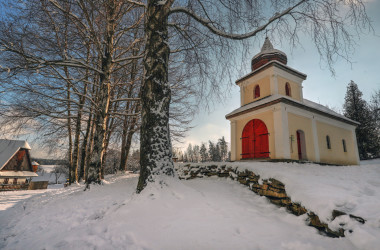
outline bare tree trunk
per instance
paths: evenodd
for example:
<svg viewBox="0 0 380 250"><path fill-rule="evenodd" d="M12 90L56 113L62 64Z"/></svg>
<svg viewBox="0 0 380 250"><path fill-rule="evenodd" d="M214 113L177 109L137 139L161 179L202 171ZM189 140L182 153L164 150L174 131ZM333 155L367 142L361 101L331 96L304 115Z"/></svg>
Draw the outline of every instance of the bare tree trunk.
<svg viewBox="0 0 380 250"><path fill-rule="evenodd" d="M126 169L126 164L127 160L126 149L127 137L129 125L128 127L129 116L125 116L123 123L122 138L121 149L120 160L119 171L125 171ZM126 111L129 110L129 102L126 106Z"/></svg>
<svg viewBox="0 0 380 250"><path fill-rule="evenodd" d="M83 108L85 100L84 94L85 96L87 92L87 82L84 87L83 95L80 100L78 111L76 119L76 127L74 139L74 144L73 159L73 163L75 171L75 181L78 182L80 178L80 173L78 172L82 170L79 169L79 155L80 139L81 125L83 109Z"/></svg>
<svg viewBox="0 0 380 250"><path fill-rule="evenodd" d="M92 120L92 116L91 112L90 112L86 127L86 129L83 140L81 148L81 152L80 167L79 180L85 179L84 178L84 173L85 173L87 150L89 142L90 128L91 128Z"/></svg>
<svg viewBox="0 0 380 250"><path fill-rule="evenodd" d="M128 169L127 168L127 163L130 150L132 139L133 136L135 132L136 122L137 122L137 118L133 118L133 120L129 128L127 137L126 141L125 150L125 165L124 170Z"/></svg>
<svg viewBox="0 0 380 250"><path fill-rule="evenodd" d="M99 83L100 86L98 98L98 106L96 111L95 120L94 149L93 147L93 158L88 168L88 173L86 181L88 188L91 183L101 184L101 171L103 163L103 157L105 145L107 121L110 114L108 114L110 101L110 87L111 73L113 64L112 59L113 48L115 27L116 23L114 19L116 5L115 7L115 2L111 1L106 6L107 12L106 14L108 19L107 24L107 29L104 47L104 55L102 59L102 73L100 74Z"/></svg>
<svg viewBox="0 0 380 250"><path fill-rule="evenodd" d="M93 117L90 123L91 123L90 131L90 135L88 144L86 152L85 163L84 179L87 180L89 166L91 161L93 149L94 144L95 124L94 118Z"/></svg>
<svg viewBox="0 0 380 250"><path fill-rule="evenodd" d="M147 182L154 182L156 178L163 177L161 175L174 176L174 167L172 159L172 151L169 128L169 107L171 96L170 86L168 80L168 64L170 51L168 43L168 14L173 0L164 1L152 0L148 2L146 11L145 34L146 44L144 62L144 77L141 95L142 105L142 119L140 141L140 162L141 168L139 181L137 187L137 193L141 192L147 184Z"/></svg>
<svg viewBox="0 0 380 250"><path fill-rule="evenodd" d="M75 172L73 168L73 159L72 152L73 146L72 135L71 116L71 95L70 97L71 82L69 81L67 81L67 124L68 136L69 144L68 153L69 171L69 183L70 185L73 181L73 176ZM67 68L66 67L65 70L67 76L68 74Z"/></svg>
<svg viewBox="0 0 380 250"><path fill-rule="evenodd" d="M126 115L124 119L123 125L121 150L119 170L121 171L125 171L127 163L129 151L130 149L132 137L134 133L134 130L137 119L136 116L132 117ZM132 63L132 67L130 77L131 75L131 85L128 92L128 97L132 97L132 94L135 87L136 76L137 72L137 60L133 60ZM126 108L125 111L127 115L133 108L132 102L130 101L126 104ZM137 114L139 110L139 105L140 105L137 101L135 104L134 113ZM131 122L132 119L132 124Z"/></svg>

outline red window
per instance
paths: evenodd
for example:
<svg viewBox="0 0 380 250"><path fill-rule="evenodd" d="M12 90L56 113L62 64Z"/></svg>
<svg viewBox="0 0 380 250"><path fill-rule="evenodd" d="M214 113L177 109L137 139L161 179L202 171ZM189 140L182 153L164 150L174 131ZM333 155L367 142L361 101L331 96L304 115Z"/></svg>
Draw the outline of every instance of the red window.
<svg viewBox="0 0 380 250"><path fill-rule="evenodd" d="M17 184L17 178L14 178L13 183L13 184Z"/></svg>
<svg viewBox="0 0 380 250"><path fill-rule="evenodd" d="M260 89L259 85L257 85L254 90L254 98L256 98L260 97Z"/></svg>
<svg viewBox="0 0 380 250"><path fill-rule="evenodd" d="M289 96L291 96L291 91L290 84L287 82L285 86L286 95Z"/></svg>

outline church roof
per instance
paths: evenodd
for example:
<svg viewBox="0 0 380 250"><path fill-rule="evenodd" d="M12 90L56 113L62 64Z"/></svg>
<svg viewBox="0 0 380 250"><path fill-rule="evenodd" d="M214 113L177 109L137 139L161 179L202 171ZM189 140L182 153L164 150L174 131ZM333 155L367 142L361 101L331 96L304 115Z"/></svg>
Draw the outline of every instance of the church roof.
<svg viewBox="0 0 380 250"><path fill-rule="evenodd" d="M274 48L268 37L267 36L260 52L260 53L256 54L253 58L251 62L252 71L253 71L265 64L271 61L278 61L286 65L287 63L287 57L285 53L279 50L275 49Z"/></svg>
<svg viewBox="0 0 380 250"><path fill-rule="evenodd" d="M233 111L226 115L226 118L229 119L249 112L255 110L260 109L264 107L276 104L282 102L294 106L311 111L311 112L318 113L327 117L347 123L355 126L359 125L359 123L344 116L320 104L313 102L309 100L305 99L301 102L290 98L286 96L278 95L273 95L266 97L257 101L247 104Z"/></svg>
<svg viewBox="0 0 380 250"><path fill-rule="evenodd" d="M236 84L238 84L242 81L272 66L276 66L276 67L281 69L291 74L295 75L300 78L304 80L307 78L307 75L288 66L280 62L276 61L271 61L267 63L258 68L251 72L247 74L235 81Z"/></svg>
<svg viewBox="0 0 380 250"><path fill-rule="evenodd" d="M8 162L19 150L20 149L26 149L30 150L31 149L27 141L19 140L10 140L0 139L0 169L2 169Z"/></svg>
<svg viewBox="0 0 380 250"><path fill-rule="evenodd" d="M267 36L262 47L260 53L256 54L253 58L254 59L260 57L261 55L268 54L273 54L277 53L285 56L287 55L283 52L279 50L275 49L274 48L268 37Z"/></svg>

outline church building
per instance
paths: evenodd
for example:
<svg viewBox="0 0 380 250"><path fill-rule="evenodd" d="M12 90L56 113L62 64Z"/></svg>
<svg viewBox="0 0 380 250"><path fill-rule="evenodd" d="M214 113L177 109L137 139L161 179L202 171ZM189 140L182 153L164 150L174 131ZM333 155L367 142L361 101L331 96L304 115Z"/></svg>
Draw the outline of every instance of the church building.
<svg viewBox="0 0 380 250"><path fill-rule="evenodd" d="M286 159L345 165L359 165L359 159L355 130L359 123L333 111L324 106L303 98L302 88L302 82L306 79L306 75L288 66L286 54L274 48L267 37L260 53L253 57L251 64L252 72L237 80L236 84L240 87L241 99L241 107L226 115L231 125L231 161L258 159Z"/></svg>

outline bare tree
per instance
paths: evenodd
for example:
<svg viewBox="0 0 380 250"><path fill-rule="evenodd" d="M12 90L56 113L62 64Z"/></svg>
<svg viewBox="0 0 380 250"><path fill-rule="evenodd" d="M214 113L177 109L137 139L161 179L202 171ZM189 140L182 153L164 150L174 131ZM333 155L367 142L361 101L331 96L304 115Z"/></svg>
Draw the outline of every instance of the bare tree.
<svg viewBox="0 0 380 250"><path fill-rule="evenodd" d="M63 165L59 165L55 166L52 172L54 174L55 178L55 184L58 184L58 182L61 176L63 175L67 175L69 174L68 167Z"/></svg>
<svg viewBox="0 0 380 250"><path fill-rule="evenodd" d="M291 44L298 43L298 34L307 34L311 37L320 54L331 68L336 57L347 57L352 48L353 40L351 34L364 28L370 28L369 19L366 14L364 2L360 0L337 1L333 0L296 0L284 1L276 0L266 1L252 0L248 1L220 0L215 1L207 0L186 1L164 0L148 0L146 5L137 1L133 2L145 9L145 37L146 43L144 61L144 80L142 88L141 147L141 156L140 160L141 170L137 192L141 192L148 182L162 181L161 175L174 176L169 127L169 106L171 98L171 90L169 82L169 59L170 49L169 28L173 28L176 34L181 37L182 45L171 52L184 51L182 57L195 62L198 66L197 73L204 76L209 77L209 70L203 60L207 61L207 57L221 60L229 58L236 52L236 45L233 41L242 41L256 36L266 30L270 30L270 35L276 36L282 40L289 40ZM223 67L218 63L219 71L228 76L228 67ZM209 85L200 85L204 90ZM348 29L347 23L349 23L353 29Z"/></svg>
<svg viewBox="0 0 380 250"><path fill-rule="evenodd" d="M138 101L137 97L126 97L119 86L127 83L119 83L117 73L124 69L128 69L128 64L133 60L138 60L141 56L139 50L132 55L133 48L142 39L128 35L131 30L139 28L143 15L143 11L135 9L135 5L127 2L115 0L108 0L96 2L88 0L74 1L54 1L50 0L40 1L35 0L19 6L24 12L10 13L11 21L7 20L1 23L2 31L0 42L2 54L1 73L8 82L10 91L17 85L19 92L26 92L29 98L25 98L24 105L15 105L25 117L34 119L41 117L45 120L45 124L52 121L67 129L66 139L68 140L68 156L70 164L70 181L78 180L80 174L78 173L80 136L83 119L88 121L86 131L86 140L82 139L83 143L81 152L89 152L87 144L91 145L93 157L86 157L92 160L86 169L87 183L100 183L102 168L102 160L110 138L113 126L119 115L135 116L132 110L119 112L120 102L129 102ZM30 86L27 81L20 81L22 73L37 84ZM37 102L30 105L27 101L33 93ZM29 23L35 28L30 30L23 26ZM90 96L87 89L92 86L94 90ZM52 77L55 85L51 84ZM57 101L62 104L57 106ZM117 97L116 101L111 99ZM9 107L9 103L4 104Z"/></svg>

